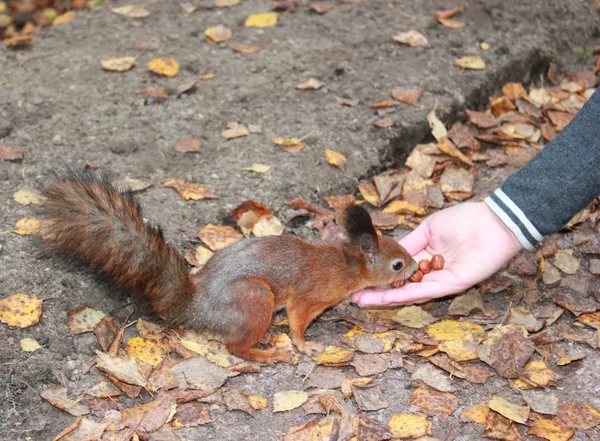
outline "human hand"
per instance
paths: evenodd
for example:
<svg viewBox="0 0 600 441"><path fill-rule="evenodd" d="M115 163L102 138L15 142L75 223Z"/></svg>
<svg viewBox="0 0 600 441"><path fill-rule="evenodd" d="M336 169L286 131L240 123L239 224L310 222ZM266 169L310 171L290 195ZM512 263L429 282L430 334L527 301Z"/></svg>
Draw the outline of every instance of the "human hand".
<svg viewBox="0 0 600 441"><path fill-rule="evenodd" d="M440 253L445 259L444 269L428 273L420 283L408 283L399 289L379 290L366 290L352 294L352 300L362 306L420 303L436 298L461 292L492 275L500 269L511 258L521 250L522 246L513 233L484 202L462 203L447 209L442 210L426 218L417 228L402 239L399 243L418 261Z"/></svg>

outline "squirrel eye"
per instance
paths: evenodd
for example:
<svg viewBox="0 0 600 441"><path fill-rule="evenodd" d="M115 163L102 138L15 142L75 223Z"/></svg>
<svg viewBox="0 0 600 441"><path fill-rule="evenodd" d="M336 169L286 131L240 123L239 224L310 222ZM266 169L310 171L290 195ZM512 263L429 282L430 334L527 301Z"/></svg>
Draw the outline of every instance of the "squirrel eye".
<svg viewBox="0 0 600 441"><path fill-rule="evenodd" d="M404 265L402 261L397 261L392 264L392 269L395 271L400 271L403 267Z"/></svg>

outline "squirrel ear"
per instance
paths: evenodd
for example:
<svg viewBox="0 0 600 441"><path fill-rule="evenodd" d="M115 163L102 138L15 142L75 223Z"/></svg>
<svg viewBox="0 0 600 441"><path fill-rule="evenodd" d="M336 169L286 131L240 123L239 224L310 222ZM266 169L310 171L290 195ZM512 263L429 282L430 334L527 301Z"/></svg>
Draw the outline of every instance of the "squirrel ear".
<svg viewBox="0 0 600 441"><path fill-rule="evenodd" d="M351 241L358 245L365 254L373 254L377 250L378 244L378 237L369 214L365 209L359 206L353 205L346 208L343 218L343 226L348 231Z"/></svg>

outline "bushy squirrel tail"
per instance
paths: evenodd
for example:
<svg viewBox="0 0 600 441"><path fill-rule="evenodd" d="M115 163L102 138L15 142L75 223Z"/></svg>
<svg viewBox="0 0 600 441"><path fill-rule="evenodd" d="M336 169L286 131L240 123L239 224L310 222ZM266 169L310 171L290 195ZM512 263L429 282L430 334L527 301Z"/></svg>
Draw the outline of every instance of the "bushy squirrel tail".
<svg viewBox="0 0 600 441"><path fill-rule="evenodd" d="M63 169L54 173L43 191L45 197L44 208L45 212L42 224L43 239L59 250L65 252L90 265L122 289L135 294L146 303L147 307L172 324L177 324L180 317L179 309L190 303L195 291L195 285L187 270L180 254L167 244L160 229L144 223L141 211L131 192L121 192L105 177L90 171L76 171L72 169Z"/></svg>

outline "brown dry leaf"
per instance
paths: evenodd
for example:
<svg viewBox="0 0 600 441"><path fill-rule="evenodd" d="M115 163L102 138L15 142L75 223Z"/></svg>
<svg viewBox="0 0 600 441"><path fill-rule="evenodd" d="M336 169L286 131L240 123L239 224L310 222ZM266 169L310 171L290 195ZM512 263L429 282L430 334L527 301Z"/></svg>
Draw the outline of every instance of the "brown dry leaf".
<svg viewBox="0 0 600 441"><path fill-rule="evenodd" d="M212 224L208 224L198 233L198 237L213 251L217 251L226 247L243 239L245 237L230 226L217 226Z"/></svg>
<svg viewBox="0 0 600 441"><path fill-rule="evenodd" d="M398 34L392 37L394 41L403 44L413 47L421 47L429 45L427 38L423 34L418 31L414 30L409 30L409 31Z"/></svg>
<svg viewBox="0 0 600 441"><path fill-rule="evenodd" d="M280 412L292 410L300 406L305 403L308 399L308 395L305 391L295 390L289 390L285 391L279 391L273 394L273 412Z"/></svg>
<svg viewBox="0 0 600 441"><path fill-rule="evenodd" d="M479 345L477 350L480 359L497 370L499 374L507 378L518 378L523 372L524 367L535 350L535 345L533 341L524 337L523 332L519 325L508 325L499 329L497 328L489 332L488 337Z"/></svg>
<svg viewBox="0 0 600 441"><path fill-rule="evenodd" d="M428 113L427 118L431 132L435 139L439 142L447 137L447 131L444 125L437 117L435 113L435 109Z"/></svg>
<svg viewBox="0 0 600 441"><path fill-rule="evenodd" d="M253 45L241 43L231 43L230 42L229 47L235 51L238 52L245 54L254 54L258 52L263 49L263 46Z"/></svg>
<svg viewBox="0 0 600 441"><path fill-rule="evenodd" d="M437 147L440 151L450 156L458 159L462 162L470 166L473 165L472 161L466 156L446 137L438 141Z"/></svg>
<svg viewBox="0 0 600 441"><path fill-rule="evenodd" d="M490 412L489 416L486 422L486 428L485 426L484 437L506 441L523 441L516 426L512 421L495 412Z"/></svg>
<svg viewBox="0 0 600 441"><path fill-rule="evenodd" d="M432 388L442 392L453 392L457 390L452 384L448 375L430 364L424 364L426 365L421 365L413 372L411 380L414 382L418 380L423 383Z"/></svg>
<svg viewBox="0 0 600 441"><path fill-rule="evenodd" d="M383 390L381 386L369 384L366 386L356 382L351 382L351 387L354 397L359 408L364 411L374 411L386 408L390 405L387 400L387 393Z"/></svg>
<svg viewBox="0 0 600 441"><path fill-rule="evenodd" d="M441 419L446 418L456 410L458 406L458 400L453 394L446 392L441 392L420 387L413 391L407 404L416 406L422 411L431 416L436 416Z"/></svg>
<svg viewBox="0 0 600 441"><path fill-rule="evenodd" d="M315 78L306 78L296 85L297 90L298 89L305 90L315 90L319 89L325 85L325 83L321 82L321 81Z"/></svg>
<svg viewBox="0 0 600 441"><path fill-rule="evenodd" d="M600 309L600 304L593 298L569 288L562 288L553 293L551 300L558 305L566 309L567 309L575 315L578 316L584 313L591 313Z"/></svg>
<svg viewBox="0 0 600 441"><path fill-rule="evenodd" d="M579 315L577 319L578 321L596 329L600 329L600 311L596 312L584 313L580 315Z"/></svg>
<svg viewBox="0 0 600 441"><path fill-rule="evenodd" d="M52 20L52 26L58 26L69 23L70 22L76 17L76 12L74 11L68 11L56 17Z"/></svg>
<svg viewBox="0 0 600 441"><path fill-rule="evenodd" d="M40 232L41 223L39 219L25 218L27 217L21 219L16 223L15 228L13 232L20 235L38 235Z"/></svg>
<svg viewBox="0 0 600 441"><path fill-rule="evenodd" d="M575 434L575 430L571 430L564 426L552 420L544 419L540 418L533 421L527 433L527 434L551 441L568 441Z"/></svg>
<svg viewBox="0 0 600 441"><path fill-rule="evenodd" d="M503 96L496 99L490 104L490 108L494 116L498 117L502 115L513 111L518 108L512 103L510 99L505 96Z"/></svg>
<svg viewBox="0 0 600 441"><path fill-rule="evenodd" d="M559 414L553 419L563 424L570 428L581 431L590 429L600 424L600 412L593 406L589 404L572 403L568 402L559 404Z"/></svg>
<svg viewBox="0 0 600 441"><path fill-rule="evenodd" d="M122 417L117 426L119 431L127 427L133 428L136 432L149 433L154 432L171 420L176 411L177 404L168 398L160 398L148 403L139 405L132 408L128 408L122 411Z"/></svg>
<svg viewBox="0 0 600 441"><path fill-rule="evenodd" d="M383 213L406 214L426 215L426 210L416 205L410 203L406 201L396 200L388 204L383 211Z"/></svg>
<svg viewBox="0 0 600 441"><path fill-rule="evenodd" d="M168 99L168 94L164 90L157 88L151 87L147 87L141 90L141 94L143 101L144 99L144 104L153 103L157 103Z"/></svg>
<svg viewBox="0 0 600 441"><path fill-rule="evenodd" d="M288 429L286 436L284 437L284 441L314 441L329 440L332 434L334 423L339 420L336 419L339 417L329 416L320 421L313 421Z"/></svg>
<svg viewBox="0 0 600 441"><path fill-rule="evenodd" d="M411 439L425 437L431 434L432 425L425 414L418 413L414 414L392 414L389 419L387 425L394 437L402 439L411 438Z"/></svg>
<svg viewBox="0 0 600 441"><path fill-rule="evenodd" d="M464 22L452 19L440 18L435 19L441 24L446 27L452 29L459 29L464 28L466 24Z"/></svg>
<svg viewBox="0 0 600 441"><path fill-rule="evenodd" d="M531 390L521 390L524 399L531 408L534 411L541 414L554 415L558 414L559 408L559 400L554 391L546 390L533 389Z"/></svg>
<svg viewBox="0 0 600 441"><path fill-rule="evenodd" d="M114 397L120 395L121 391L112 384L106 381L100 381L90 388L86 390L86 394L94 397L101 398Z"/></svg>
<svg viewBox="0 0 600 441"><path fill-rule="evenodd" d="M139 365L135 358L127 356L113 356L96 350L97 358L96 367L100 370L125 383L142 387L146 384L146 380L142 374Z"/></svg>
<svg viewBox="0 0 600 441"><path fill-rule="evenodd" d="M388 128L393 126L393 121L392 121L388 119L382 119L374 122L374 125L380 128Z"/></svg>
<svg viewBox="0 0 600 441"><path fill-rule="evenodd" d="M112 182L113 186L115 186L119 191L123 193L128 192L138 192L146 189L153 185L152 183L137 179L129 178L124 178Z"/></svg>
<svg viewBox="0 0 600 441"><path fill-rule="evenodd" d="M239 389L230 389L221 392L224 402L229 411L233 411L236 410L244 412L250 415L254 414L254 409L249 403L248 396L249 395Z"/></svg>
<svg viewBox="0 0 600 441"><path fill-rule="evenodd" d="M350 360L354 357L354 351L349 348L345 348L334 346L328 346L319 356L314 359L318 365L333 366L344 366L348 365Z"/></svg>
<svg viewBox="0 0 600 441"><path fill-rule="evenodd" d="M16 48L25 46L29 43L30 43L32 38L31 35L16 35L10 38L6 38L5 37L4 42L7 48L15 47Z"/></svg>
<svg viewBox="0 0 600 441"><path fill-rule="evenodd" d="M170 178L162 181L161 183L163 187L167 187L174 188L184 200L194 200L213 199L218 197L210 191L204 184L191 183L187 183L180 179L174 179Z"/></svg>
<svg viewBox="0 0 600 441"><path fill-rule="evenodd" d="M81 307L83 308L73 309L67 312L68 320L68 326L75 334L79 334L88 332L92 332L97 325L107 314L103 312L89 307Z"/></svg>
<svg viewBox="0 0 600 441"><path fill-rule="evenodd" d="M100 66L105 70L109 71L124 72L129 70L135 65L136 61L135 57L122 57L115 55L105 55L100 61Z"/></svg>
<svg viewBox="0 0 600 441"><path fill-rule="evenodd" d="M453 199L460 200L470 197L472 194L474 186L474 175L472 172L461 167L451 165L446 167L440 178L440 184L439 182L440 189L446 197Z"/></svg>
<svg viewBox="0 0 600 441"><path fill-rule="evenodd" d="M170 368L168 372L176 377L179 383L179 387L183 389L191 389L200 390L207 395L213 393L224 384L231 377L236 376L240 373L235 372L211 362L207 358L195 356L181 361Z"/></svg>
<svg viewBox="0 0 600 441"><path fill-rule="evenodd" d="M252 229L253 234L257 237L274 236L279 236L283 234L285 228L278 219L274 216L268 216L264 217L261 217L255 224Z"/></svg>
<svg viewBox="0 0 600 441"><path fill-rule="evenodd" d="M43 390L40 394L41 397L47 400L50 404L74 416L82 416L90 413L90 410L84 405L74 400L70 399L67 395L67 388L60 386L58 387L53 387Z"/></svg>
<svg viewBox="0 0 600 441"><path fill-rule="evenodd" d="M478 360L477 348L479 341L473 339L471 335L467 335L464 339L448 340L441 343L438 347L439 351L447 353L453 360L460 362L463 361Z"/></svg>
<svg viewBox="0 0 600 441"><path fill-rule="evenodd" d="M506 324L515 324L524 326L528 332L536 332L541 330L545 324L543 320L539 320L527 309L522 307L516 308L514 307L510 309L510 313Z"/></svg>
<svg viewBox="0 0 600 441"><path fill-rule="evenodd" d="M29 189L25 188L18 191L13 195L14 200L23 206L27 206L31 204L38 205L42 204L42 196L40 192L33 189Z"/></svg>
<svg viewBox="0 0 600 441"><path fill-rule="evenodd" d="M130 18L144 18L150 15L150 11L143 6L137 5L126 5L121 7L115 8L111 8L111 11L116 14L124 16Z"/></svg>
<svg viewBox="0 0 600 441"><path fill-rule="evenodd" d="M494 117L484 113L468 110L466 111L468 120L474 125L480 129L486 129L495 127L499 125L499 123Z"/></svg>
<svg viewBox="0 0 600 441"><path fill-rule="evenodd" d="M0 160L9 161L16 161L22 159L24 151L23 149L18 147L14 147L0 146Z"/></svg>
<svg viewBox="0 0 600 441"><path fill-rule="evenodd" d="M472 333L472 335L485 334L484 329L479 325L468 322L463 322L452 320L444 320L440 322L432 324L428 327L426 331L429 336L436 340L442 341L449 340L463 339Z"/></svg>
<svg viewBox="0 0 600 441"><path fill-rule="evenodd" d="M191 152L195 153L200 152L200 141L196 139L184 139L179 141L175 144L174 149L176 152L185 153Z"/></svg>
<svg viewBox="0 0 600 441"><path fill-rule="evenodd" d="M488 402L479 402L479 403L466 407L462 412L459 419L463 422L472 422L484 425L489 417L489 407Z"/></svg>
<svg viewBox="0 0 600 441"><path fill-rule="evenodd" d="M419 149L415 148L406 160L405 165L409 167L417 172L424 178L430 178L433 173L437 163L436 159L429 155L422 153Z"/></svg>
<svg viewBox="0 0 600 441"><path fill-rule="evenodd" d="M376 109L395 107L395 102L391 100L381 100L383 101L378 101L374 102L371 104L371 108Z"/></svg>
<svg viewBox="0 0 600 441"><path fill-rule="evenodd" d="M478 289L471 289L465 294L457 297L453 299L448 309L448 315L468 316L471 312L475 311L482 312L484 307L482 298Z"/></svg>
<svg viewBox="0 0 600 441"><path fill-rule="evenodd" d="M107 352L115 340L119 339L117 345L120 346L121 340L123 337L123 331L117 319L111 316L106 316L96 325L93 331L102 349Z"/></svg>
<svg viewBox="0 0 600 441"><path fill-rule="evenodd" d="M237 126L229 128L221 133L221 136L226 139L233 139L250 135L250 132L246 126L242 125L237 125Z"/></svg>
<svg viewBox="0 0 600 441"><path fill-rule="evenodd" d="M329 149L326 149L325 154L325 158L327 162L331 165L333 165L343 170L347 163L347 158L343 155L339 153Z"/></svg>
<svg viewBox="0 0 600 441"><path fill-rule="evenodd" d="M562 131L571 121L575 115L570 113L558 111L547 111L547 115L550 120L555 127L558 132Z"/></svg>
<svg viewBox="0 0 600 441"><path fill-rule="evenodd" d="M19 293L0 300L0 321L10 326L22 328L29 327L38 323L42 313L42 301L35 296L30 296L26 294Z"/></svg>
<svg viewBox="0 0 600 441"><path fill-rule="evenodd" d="M259 13L248 16L245 21L245 27L259 27L257 28L273 27L277 24L278 20L278 14L271 12L265 13Z"/></svg>
<svg viewBox="0 0 600 441"><path fill-rule="evenodd" d="M401 102L415 106L422 95L425 89L418 87L398 87L393 89L391 93L392 97Z"/></svg>
<svg viewBox="0 0 600 441"><path fill-rule="evenodd" d="M311 3L307 8L308 11L314 12L320 14L324 14L330 11L335 8L335 5L319 3Z"/></svg>
<svg viewBox="0 0 600 441"><path fill-rule="evenodd" d="M439 320L438 318L434 317L426 311L420 306L413 305L404 307L397 312L392 318L395 321L407 327L420 329L433 323Z"/></svg>
<svg viewBox="0 0 600 441"><path fill-rule="evenodd" d="M572 355L566 352L559 348L557 348L556 351L557 358L556 363L559 366L563 366L569 364L574 361L580 360L585 358L586 356L587 355L583 354ZM581 319L582 316L581 316L577 319Z"/></svg>
<svg viewBox="0 0 600 441"><path fill-rule="evenodd" d="M458 148L468 148L473 151L476 152L480 150L480 144L475 138L471 128L468 127L459 122L455 122L452 126L448 132L448 136Z"/></svg>
<svg viewBox="0 0 600 441"><path fill-rule="evenodd" d="M465 69L476 70L482 70L486 68L486 64L480 56L466 56L456 60L453 64L457 66Z"/></svg>
<svg viewBox="0 0 600 441"><path fill-rule="evenodd" d="M165 345L154 340L148 339L141 337L134 337L127 340L125 347L125 350L127 354L153 366L157 366L164 358L168 354Z"/></svg>
<svg viewBox="0 0 600 441"><path fill-rule="evenodd" d="M77 441L100 440L108 424L109 423L97 423L96 421L83 417L79 417L74 423L70 425L52 440L55 441Z"/></svg>
<svg viewBox="0 0 600 441"><path fill-rule="evenodd" d="M531 409L527 406L520 406L512 403L508 401L497 395L493 395L489 403L489 408L497 412L507 418L518 423L522 424L526 424Z"/></svg>
<svg viewBox="0 0 600 441"><path fill-rule="evenodd" d="M355 354L353 359L349 363L349 365L353 366L358 374L359 375L364 377L377 375L386 371L389 367L389 362L376 354Z"/></svg>
<svg viewBox="0 0 600 441"><path fill-rule="evenodd" d="M579 269L580 265L580 261L577 257L573 256L573 249L568 249L566 250L560 250L556 252L554 260L554 265L562 271L567 274L575 274Z"/></svg>
<svg viewBox="0 0 600 441"><path fill-rule="evenodd" d="M228 7L237 5L241 3L241 0L213 0L214 3L216 7Z"/></svg>
<svg viewBox="0 0 600 441"><path fill-rule="evenodd" d="M401 194L402 186L404 179L404 174L395 170L389 170L373 177L373 181L376 187L382 201L382 202L386 203Z"/></svg>
<svg viewBox="0 0 600 441"><path fill-rule="evenodd" d="M381 201L378 193L376 187L372 184L362 182L358 182L358 189L362 196L367 202L376 207L380 206Z"/></svg>
<svg viewBox="0 0 600 441"><path fill-rule="evenodd" d="M208 40L214 42L219 43L227 41L231 38L233 34L231 30L222 25L217 25L219 26L212 27L205 30L204 33Z"/></svg>
<svg viewBox="0 0 600 441"><path fill-rule="evenodd" d="M157 75L169 77L169 78L174 77L178 74L180 70L180 66L177 61L170 57L164 57L162 58L156 58L149 61L147 65L149 71L150 71Z"/></svg>

